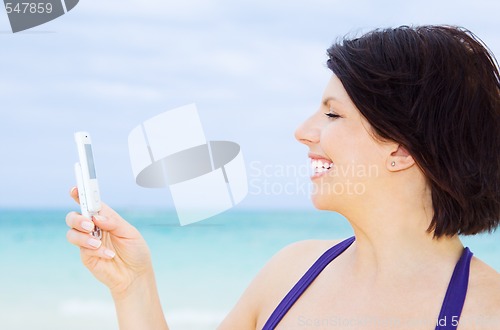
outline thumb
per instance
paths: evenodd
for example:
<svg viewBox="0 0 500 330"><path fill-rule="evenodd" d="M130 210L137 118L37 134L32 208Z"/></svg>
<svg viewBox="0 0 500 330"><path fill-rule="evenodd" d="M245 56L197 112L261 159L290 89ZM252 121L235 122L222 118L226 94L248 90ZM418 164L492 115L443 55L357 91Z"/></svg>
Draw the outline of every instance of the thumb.
<svg viewBox="0 0 500 330"><path fill-rule="evenodd" d="M75 201L75 202L79 204L79 195L77 187L72 187L72 189L70 191L70 195Z"/></svg>

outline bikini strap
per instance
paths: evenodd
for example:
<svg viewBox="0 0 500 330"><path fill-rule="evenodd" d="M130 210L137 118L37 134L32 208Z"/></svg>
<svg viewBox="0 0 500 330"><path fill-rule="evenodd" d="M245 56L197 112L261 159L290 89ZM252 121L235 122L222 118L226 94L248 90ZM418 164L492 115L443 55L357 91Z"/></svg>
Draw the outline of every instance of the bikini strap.
<svg viewBox="0 0 500 330"><path fill-rule="evenodd" d="M288 293L273 312L265 324L262 330L270 330L275 328L293 305L305 291L309 286L328 264L349 247L354 242L355 238L354 236L343 241L332 247L322 254Z"/></svg>
<svg viewBox="0 0 500 330"><path fill-rule="evenodd" d="M437 322L435 330L456 330L457 328L465 300L468 287L470 264L473 253L466 247L456 265L450 281L448 287Z"/></svg>

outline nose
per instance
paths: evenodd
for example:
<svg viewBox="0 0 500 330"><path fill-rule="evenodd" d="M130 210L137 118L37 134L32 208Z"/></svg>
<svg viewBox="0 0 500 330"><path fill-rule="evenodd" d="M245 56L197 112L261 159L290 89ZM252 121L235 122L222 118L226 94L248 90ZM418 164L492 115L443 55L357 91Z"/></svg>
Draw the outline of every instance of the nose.
<svg viewBox="0 0 500 330"><path fill-rule="evenodd" d="M315 116L311 116L298 127L295 132L295 137L297 141L304 144L310 146L308 145L314 144L319 142L320 133L320 129L315 125L314 120Z"/></svg>

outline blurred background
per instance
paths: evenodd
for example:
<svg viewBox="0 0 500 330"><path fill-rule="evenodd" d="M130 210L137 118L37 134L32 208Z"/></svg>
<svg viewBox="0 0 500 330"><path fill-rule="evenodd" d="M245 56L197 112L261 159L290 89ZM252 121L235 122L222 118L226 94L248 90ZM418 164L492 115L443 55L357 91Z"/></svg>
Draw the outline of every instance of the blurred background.
<svg viewBox="0 0 500 330"><path fill-rule="evenodd" d="M68 191L74 184L73 163L78 160L72 132L85 129L93 136L95 161L103 200L118 210L143 232L151 246L163 303L173 326L178 329L213 329L236 301L252 277L276 251L293 241L311 238L335 239L350 235L350 228L340 216L313 210L308 197L308 161L306 148L295 141L293 135L295 128L318 107L324 87L331 75L325 64L325 49L343 35L358 35L374 28L427 24L447 24L464 26L478 35L496 55L500 57L500 2L492 0L352 1L323 0L297 1L108 0L102 1L82 0L73 10L56 20L27 31L13 34L5 11L0 7L0 229L5 234L0 243L1 271L0 280L0 320L2 329L112 329L117 327L112 303L105 289L80 265L78 251L65 241L65 213L79 208L68 198ZM168 189L144 189L135 185L128 157L127 138L130 131L145 120L164 111L193 102L197 104L207 140L231 140L240 144L248 169L249 195L236 208L197 225L179 228ZM464 239L476 255L500 271L500 236L496 233Z"/></svg>

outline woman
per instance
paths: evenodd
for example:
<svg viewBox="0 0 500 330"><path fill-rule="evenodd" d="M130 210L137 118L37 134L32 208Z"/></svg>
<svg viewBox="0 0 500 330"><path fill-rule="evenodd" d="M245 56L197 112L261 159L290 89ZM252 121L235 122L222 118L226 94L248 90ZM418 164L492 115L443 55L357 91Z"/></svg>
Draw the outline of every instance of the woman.
<svg viewBox="0 0 500 330"><path fill-rule="evenodd" d="M471 235L496 229L500 220L500 76L493 56L472 33L460 28L444 26L424 26L377 30L356 39L342 41L328 49L328 66L333 72L318 110L297 129L296 139L307 146L315 173L311 178L315 187L312 199L318 209L336 211L345 216L353 227L355 237L341 241L306 241L293 244L280 251L259 273L219 329L300 329L309 327L337 329L500 329L500 274L476 258L461 243L458 234ZM88 236L94 225L75 212L67 214L68 240L81 248L82 261L98 279L110 288L116 307L121 329L168 329L159 302L148 248L140 233L110 208L105 206L93 222L107 232L101 243ZM74 188L70 195L77 200L77 193Z"/></svg>

